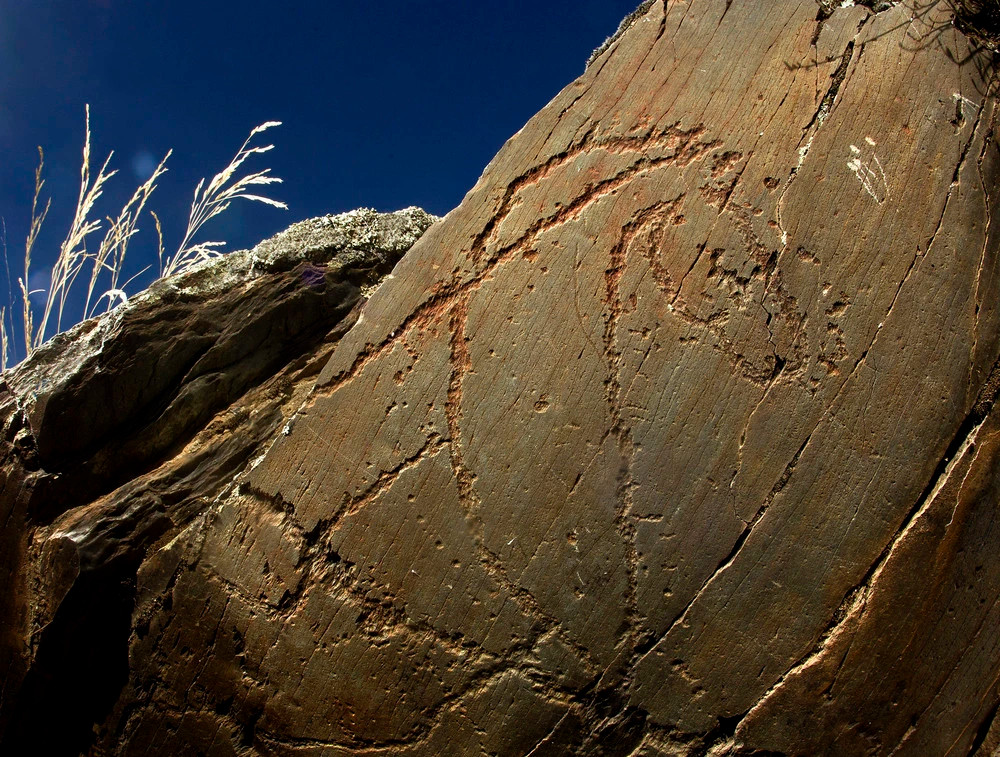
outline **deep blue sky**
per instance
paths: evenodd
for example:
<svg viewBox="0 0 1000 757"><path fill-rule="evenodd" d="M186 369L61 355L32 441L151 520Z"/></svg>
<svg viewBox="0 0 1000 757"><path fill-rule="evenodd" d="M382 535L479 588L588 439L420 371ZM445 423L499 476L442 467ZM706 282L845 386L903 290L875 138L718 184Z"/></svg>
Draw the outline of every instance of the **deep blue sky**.
<svg viewBox="0 0 1000 757"><path fill-rule="evenodd" d="M364 206L389 211L415 204L440 215L455 207L506 139L583 70L586 59L640 0L388 0L382 3L340 0L214 2L210 0L0 0L0 216L4 219L12 279L21 274L38 144L46 155L44 197L52 197L52 209L34 255L39 271L47 265L68 227L78 191L85 103L90 103L94 163L115 150L112 167L119 169L97 209L99 216L114 215L157 160L171 147L175 152L148 206L161 216L168 253L179 243L196 182L222 169L253 126L278 119L283 125L264 134L277 148L247 164L250 169L269 167L286 183L269 188L271 195L288 203L288 212L244 201L210 223L201 239L225 239L230 250L247 247L300 219ZM156 237L148 219L130 250L132 271L148 263Z"/></svg>

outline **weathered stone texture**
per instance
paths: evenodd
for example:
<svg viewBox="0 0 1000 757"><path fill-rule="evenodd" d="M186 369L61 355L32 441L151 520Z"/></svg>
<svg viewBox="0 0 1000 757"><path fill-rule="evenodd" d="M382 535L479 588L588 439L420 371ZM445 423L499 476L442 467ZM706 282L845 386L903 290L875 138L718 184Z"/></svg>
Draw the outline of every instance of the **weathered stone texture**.
<svg viewBox="0 0 1000 757"><path fill-rule="evenodd" d="M954 27L948 4L685 1L652 1L573 82L506 144L459 207L427 232L381 285L308 388L290 397L298 409L251 465L226 472L230 483L168 540L145 542L137 573L128 662L116 704L98 718L95 754L177 753L298 755L583 754L989 755L996 752L1000 685L1000 428L993 402L1000 383L1000 276L992 199L999 166L990 58ZM31 530L32 565L65 565L56 534Z"/></svg>
<svg viewBox="0 0 1000 757"><path fill-rule="evenodd" d="M364 287L374 287L434 219L416 208L391 214L360 211L301 222L251 251L236 252L183 276L166 279L103 318L85 322L43 348L3 377L3 488L0 497L0 670L4 670L0 707L0 753L76 754L85 749L130 679L129 645L140 646L150 627L134 610L149 585L161 592L177 582L164 568L178 551L176 536L233 485L234 478L260 455L304 397L339 337L358 319ZM283 569L296 555L241 555L230 548L232 570L259 571L259 561ZM259 527L281 525L261 513ZM210 716L191 714L198 724ZM143 565L150 550L157 559Z"/></svg>

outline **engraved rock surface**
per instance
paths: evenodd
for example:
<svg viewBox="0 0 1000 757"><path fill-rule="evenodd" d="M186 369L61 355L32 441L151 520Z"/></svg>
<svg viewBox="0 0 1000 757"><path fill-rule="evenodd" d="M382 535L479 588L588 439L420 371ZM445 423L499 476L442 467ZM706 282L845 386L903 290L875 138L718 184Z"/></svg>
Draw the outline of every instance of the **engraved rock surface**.
<svg viewBox="0 0 1000 757"><path fill-rule="evenodd" d="M77 754L86 750L129 679L129 645L145 635L141 619L134 618L138 575L148 554L169 553L172 540L195 519L200 518L266 446L302 400L340 336L356 321L362 305L362 289L376 285L435 218L413 207L390 215L363 210L301 222L250 251L235 252L182 276L165 279L102 318L87 321L55 339L4 376L0 405L3 420L0 555L0 754Z"/></svg>
<svg viewBox="0 0 1000 757"><path fill-rule="evenodd" d="M419 238L333 349L301 359L323 369L285 398L293 415L262 435L266 450L231 467L167 539L151 535L133 559L134 600L118 620L128 637L127 659L116 659L115 702L82 715L94 754L436 755L441 754L797 755L990 755L997 748L1000 698L1000 424L994 404L1000 381L1000 273L992 199L1000 165L990 56L954 26L948 3L817 4L811 0L660 0L644 4L585 71L506 144L460 206ZM31 608L17 628L41 673L45 633L73 595L75 566L114 552L117 510L67 509L56 487L33 507L61 514L40 527L18 515L4 533L24 534L23 585L6 606ZM115 476L113 461L149 448L96 428L59 446L81 456L100 432L103 445L73 477ZM37 430L48 416L44 406L8 432L10 455L49 464ZM141 495L111 499L115 508L143 508L156 487L146 482ZM16 467L3 486L8 499L29 476Z"/></svg>

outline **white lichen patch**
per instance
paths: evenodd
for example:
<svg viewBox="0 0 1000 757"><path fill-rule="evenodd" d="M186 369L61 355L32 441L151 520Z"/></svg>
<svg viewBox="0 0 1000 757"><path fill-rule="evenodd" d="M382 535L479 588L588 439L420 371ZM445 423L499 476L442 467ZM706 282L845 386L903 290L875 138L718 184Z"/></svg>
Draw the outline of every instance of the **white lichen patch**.
<svg viewBox="0 0 1000 757"><path fill-rule="evenodd" d="M250 281L263 272L289 269L304 261L340 268L375 262L406 252L437 218L414 206L392 213L380 213L372 209L364 208L336 215L327 215L298 222L273 237L263 241L251 250L241 250L203 262L184 274L156 282L149 290L152 294L164 288L188 295L225 291Z"/></svg>
<svg viewBox="0 0 1000 757"><path fill-rule="evenodd" d="M343 253L373 254L378 253L405 252L437 218L416 207L412 207L390 214L383 214L367 207L336 215L328 215L299 222L277 235L258 244L252 251L255 264L267 269L283 264L315 259L318 254L327 257L331 249Z"/></svg>

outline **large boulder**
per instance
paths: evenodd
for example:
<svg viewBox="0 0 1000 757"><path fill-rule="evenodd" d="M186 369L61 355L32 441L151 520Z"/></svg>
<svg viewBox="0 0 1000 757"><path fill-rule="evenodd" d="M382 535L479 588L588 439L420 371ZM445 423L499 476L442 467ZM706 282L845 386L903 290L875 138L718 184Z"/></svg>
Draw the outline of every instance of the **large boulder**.
<svg viewBox="0 0 1000 757"><path fill-rule="evenodd" d="M386 215L365 210L301 222L250 251L235 252L183 275L164 280L101 319L87 321L49 343L4 376L0 405L3 420L0 561L0 754L76 754L86 749L129 681L129 640L143 637L142 629L134 625L138 574L148 554L157 554L233 486L233 478L252 464L300 404L338 340L358 318L365 298L435 219L417 208Z"/></svg>
<svg viewBox="0 0 1000 757"><path fill-rule="evenodd" d="M948 3L663 0L644 3L585 71L507 143L460 206L418 240L336 346L298 359L323 368L283 398L294 413L260 423L259 454L237 456L191 488L166 510L186 514L162 525L145 515L143 539L120 537L160 493L138 460L156 441L116 434L116 418L95 418L92 430L41 439L57 408L87 427L88 411L11 381L6 540L18 545L6 638L24 647L10 659L25 681L3 700L9 743L50 739L98 754L436 755L441 754L687 754L989 755L1000 734L1000 418L993 406L1000 383L1000 276L992 200L999 165L990 53L958 27ZM216 438L240 438L262 400L249 398L244 415L225 416ZM189 445L163 462L186 482L200 466ZM114 672L99 701L84 696L99 664ZM97 643L107 627L117 640L94 659L73 640ZM219 358L203 383L230 382L229 361ZM120 559L123 588L112 590L102 567ZM74 726L74 739L39 729L55 718ZM169 426L197 413L179 409L159 416ZM100 497L73 501L67 481ZM239 337L229 350L251 355L252 342Z"/></svg>

